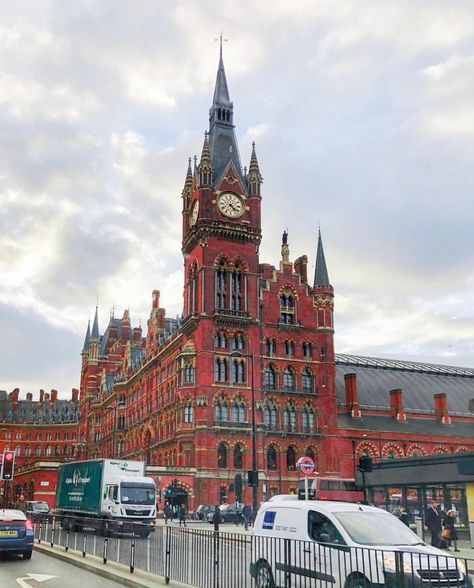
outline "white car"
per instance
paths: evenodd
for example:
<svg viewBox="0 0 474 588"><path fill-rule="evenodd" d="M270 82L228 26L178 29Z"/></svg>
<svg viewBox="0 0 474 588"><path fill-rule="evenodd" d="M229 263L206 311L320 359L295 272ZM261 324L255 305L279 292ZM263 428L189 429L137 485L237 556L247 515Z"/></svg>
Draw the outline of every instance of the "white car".
<svg viewBox="0 0 474 588"><path fill-rule="evenodd" d="M424 543L405 525L394 516L379 508L354 503L298 500L296 496L275 496L261 506L256 517L252 542L252 561L250 571L258 588L273 588L277 586L305 587L358 588L380 585L410 588L451 588L472 588L472 583L462 561Z"/></svg>

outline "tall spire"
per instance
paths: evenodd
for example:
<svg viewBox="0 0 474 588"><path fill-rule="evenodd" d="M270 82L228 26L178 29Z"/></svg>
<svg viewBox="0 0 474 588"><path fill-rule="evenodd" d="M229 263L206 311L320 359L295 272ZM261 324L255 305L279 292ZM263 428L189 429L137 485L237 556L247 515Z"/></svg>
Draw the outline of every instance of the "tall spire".
<svg viewBox="0 0 474 588"><path fill-rule="evenodd" d="M260 173L255 147L255 141L252 144L252 151L250 163L249 170L247 178L250 194L251 195L260 195L260 186L263 180L263 179Z"/></svg>
<svg viewBox="0 0 474 588"><path fill-rule="evenodd" d="M89 348L90 336L91 335L90 330L90 321L89 319L83 347L83 352L87 352Z"/></svg>
<svg viewBox="0 0 474 588"><path fill-rule="evenodd" d="M318 243L317 250L315 271L314 282L313 287L330 286L327 268L325 258L320 229L318 231Z"/></svg>
<svg viewBox="0 0 474 588"><path fill-rule="evenodd" d="M204 142L200 161L199 165L200 179L200 186L207 186L211 184L212 180L212 169L213 169L211 160L210 151L209 136L207 132L205 132Z"/></svg>
<svg viewBox="0 0 474 588"><path fill-rule="evenodd" d="M99 340L100 336L99 337L98 317L98 306L96 306L95 314L92 331L91 336L90 338L94 340Z"/></svg>
<svg viewBox="0 0 474 588"><path fill-rule="evenodd" d="M230 107L232 106L229 93L226 77L223 60L222 45L222 33L220 36L220 56L215 88L213 100L213 106L221 106Z"/></svg>
<svg viewBox="0 0 474 588"><path fill-rule="evenodd" d="M193 187L192 186L193 176L191 162L191 157L189 157L188 164L187 172L184 187L186 188L184 189Z"/></svg>
<svg viewBox="0 0 474 588"><path fill-rule="evenodd" d="M213 168L212 188L216 188L229 164L232 163L240 178L245 191L246 189L239 153L238 146L234 131L233 116L233 104L231 101L227 83L222 54L222 38L221 36L219 63L212 105L209 111L209 137L210 155Z"/></svg>

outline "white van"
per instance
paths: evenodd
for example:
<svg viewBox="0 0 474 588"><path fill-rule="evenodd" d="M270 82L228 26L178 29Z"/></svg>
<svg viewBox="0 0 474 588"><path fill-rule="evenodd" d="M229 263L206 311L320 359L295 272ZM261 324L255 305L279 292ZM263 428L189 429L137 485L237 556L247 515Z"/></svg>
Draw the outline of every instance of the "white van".
<svg viewBox="0 0 474 588"><path fill-rule="evenodd" d="M250 571L258 588L273 588L277 586L332 588L365 588L376 585L402 585L406 588L429 586L439 586L457 588L472 588L472 583L462 561L424 543L405 525L390 513L378 508L354 503L298 500L296 496L276 496L261 506L256 517L252 542L252 561Z"/></svg>

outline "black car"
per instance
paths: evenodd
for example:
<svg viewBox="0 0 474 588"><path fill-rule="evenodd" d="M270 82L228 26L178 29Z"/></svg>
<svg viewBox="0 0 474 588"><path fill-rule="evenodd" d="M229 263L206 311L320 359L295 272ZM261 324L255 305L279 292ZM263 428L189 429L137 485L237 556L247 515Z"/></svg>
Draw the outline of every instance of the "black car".
<svg viewBox="0 0 474 588"><path fill-rule="evenodd" d="M27 501L27 509L25 513L27 517L34 522L51 522L53 518L53 515L46 501Z"/></svg>
<svg viewBox="0 0 474 588"><path fill-rule="evenodd" d="M215 511L215 505L209 504L202 504L197 507L196 514L200 521L209 521Z"/></svg>
<svg viewBox="0 0 474 588"><path fill-rule="evenodd" d="M243 504L237 504L239 505L233 504L222 504L220 507L222 522L234 522L238 521L239 523L243 522L243 518L242 514Z"/></svg>

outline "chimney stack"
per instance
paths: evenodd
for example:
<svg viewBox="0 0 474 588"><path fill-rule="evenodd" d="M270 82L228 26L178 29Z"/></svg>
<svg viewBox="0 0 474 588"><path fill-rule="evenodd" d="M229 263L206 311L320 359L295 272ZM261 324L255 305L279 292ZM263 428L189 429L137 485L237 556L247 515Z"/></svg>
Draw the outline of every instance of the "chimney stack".
<svg viewBox="0 0 474 588"><path fill-rule="evenodd" d="M54 389L52 389L51 392L51 403L54 404L57 400L58 395L58 391Z"/></svg>
<svg viewBox="0 0 474 588"><path fill-rule="evenodd" d="M401 389L394 389L390 391L390 403L392 415L395 420L399 421L401 420L405 421L406 417L403 406L403 394Z"/></svg>
<svg viewBox="0 0 474 588"><path fill-rule="evenodd" d="M443 424L451 424L451 419L448 412L447 405L447 398L445 393L439 393L434 395L434 401L435 415L437 420Z"/></svg>
<svg viewBox="0 0 474 588"><path fill-rule="evenodd" d="M344 374L345 386L345 391L346 403L348 411L353 418L361 418L361 412L359 407L358 398L357 387L356 374L354 373Z"/></svg>
<svg viewBox="0 0 474 588"><path fill-rule="evenodd" d="M74 388L73 387L72 392L71 400L73 403L77 403L79 395L79 390Z"/></svg>
<svg viewBox="0 0 474 588"><path fill-rule="evenodd" d="M300 275L303 283L307 283L307 267L308 259L306 255L304 255L300 257L294 262L294 268L296 273Z"/></svg>

